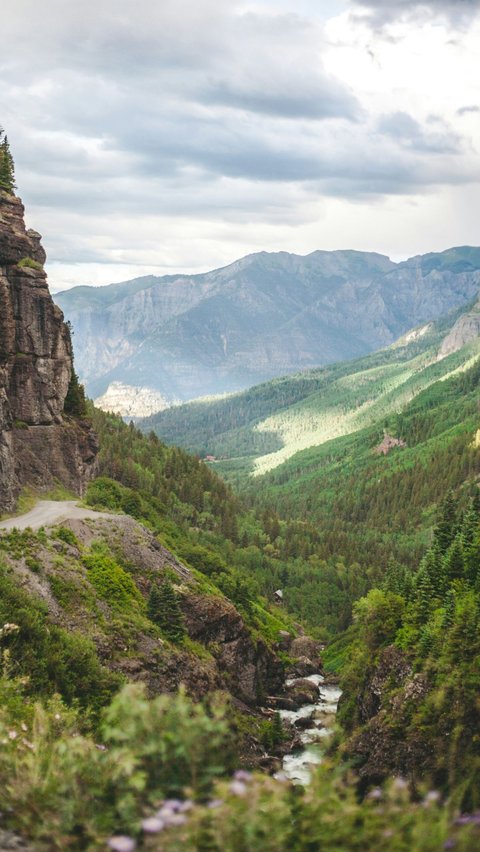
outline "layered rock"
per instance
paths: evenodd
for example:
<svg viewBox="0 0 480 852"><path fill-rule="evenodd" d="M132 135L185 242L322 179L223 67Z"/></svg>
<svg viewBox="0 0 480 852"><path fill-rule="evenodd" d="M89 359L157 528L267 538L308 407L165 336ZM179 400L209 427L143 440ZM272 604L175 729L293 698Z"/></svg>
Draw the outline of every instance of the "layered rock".
<svg viewBox="0 0 480 852"><path fill-rule="evenodd" d="M63 319L63 314L51 298L43 265L46 258L38 232L25 229L23 205L18 198L0 190L0 510L12 510L22 486L31 485L39 489L49 488L57 481L76 493L81 493L94 469L97 450L96 440L88 424L64 419L64 404L72 373L72 348L69 330Z"/></svg>

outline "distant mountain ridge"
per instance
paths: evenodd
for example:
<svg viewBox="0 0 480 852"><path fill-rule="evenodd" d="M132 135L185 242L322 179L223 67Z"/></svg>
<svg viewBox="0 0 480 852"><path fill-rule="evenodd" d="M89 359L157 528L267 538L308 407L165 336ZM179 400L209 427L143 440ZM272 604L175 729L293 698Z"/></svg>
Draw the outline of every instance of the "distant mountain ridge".
<svg viewBox="0 0 480 852"><path fill-rule="evenodd" d="M149 276L100 288L81 286L55 296L75 332L76 366L92 397L103 394L114 381L159 392L167 399L187 400L206 395L236 391L272 378L331 363L358 357L390 344L414 326L437 318L474 299L480 288L480 248L462 247L415 257L398 264L383 255L356 251L317 251L305 256L281 252L252 254L224 268L198 275Z"/></svg>

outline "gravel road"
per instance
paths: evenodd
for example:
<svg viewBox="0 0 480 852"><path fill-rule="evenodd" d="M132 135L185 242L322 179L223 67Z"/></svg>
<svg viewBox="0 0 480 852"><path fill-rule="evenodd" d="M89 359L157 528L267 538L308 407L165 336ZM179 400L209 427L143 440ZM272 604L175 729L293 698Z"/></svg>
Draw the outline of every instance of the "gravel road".
<svg viewBox="0 0 480 852"><path fill-rule="evenodd" d="M46 500L38 502L36 506L30 511L23 515L5 520L0 522L0 530L11 530L15 528L22 530L29 528L36 530L43 526L48 526L56 524L66 520L77 520L107 518L112 518L111 514L96 511L78 506L76 501L55 501Z"/></svg>

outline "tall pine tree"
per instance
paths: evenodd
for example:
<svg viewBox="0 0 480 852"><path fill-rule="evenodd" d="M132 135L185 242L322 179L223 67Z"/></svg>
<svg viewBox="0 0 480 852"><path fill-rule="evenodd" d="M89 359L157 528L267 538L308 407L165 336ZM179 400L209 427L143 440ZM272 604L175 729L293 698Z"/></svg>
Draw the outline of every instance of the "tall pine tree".
<svg viewBox="0 0 480 852"><path fill-rule="evenodd" d="M7 136L2 128L0 128L0 189L1 189L13 195L15 186L14 163Z"/></svg>

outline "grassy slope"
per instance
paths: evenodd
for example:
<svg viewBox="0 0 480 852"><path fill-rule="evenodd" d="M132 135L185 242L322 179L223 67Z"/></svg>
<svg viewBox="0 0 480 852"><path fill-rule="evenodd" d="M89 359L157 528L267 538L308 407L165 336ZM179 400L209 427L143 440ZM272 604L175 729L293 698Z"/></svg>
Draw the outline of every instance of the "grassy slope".
<svg viewBox="0 0 480 852"><path fill-rule="evenodd" d="M152 429L166 441L178 444L201 455L211 454L217 457L216 470L238 487L244 484L249 474L260 475L277 468L298 452L341 436L351 434L378 422L392 412L398 411L416 395L435 381L469 365L480 349L477 343L439 362L435 360L439 345L445 333L453 323L456 315L429 327L427 332L417 338L352 362L347 362L266 383L222 400L198 402L168 410L143 421L141 429Z"/></svg>

